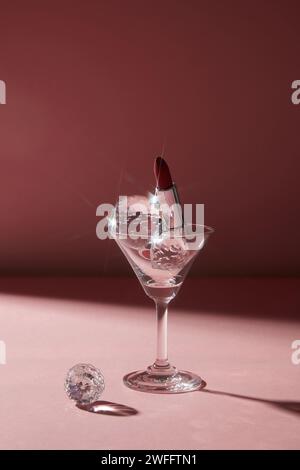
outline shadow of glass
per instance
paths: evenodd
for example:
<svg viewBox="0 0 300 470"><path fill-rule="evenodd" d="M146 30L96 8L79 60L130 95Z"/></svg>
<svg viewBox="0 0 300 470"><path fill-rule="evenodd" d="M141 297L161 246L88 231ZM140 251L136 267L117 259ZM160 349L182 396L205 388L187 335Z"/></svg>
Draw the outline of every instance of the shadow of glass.
<svg viewBox="0 0 300 470"><path fill-rule="evenodd" d="M105 401L97 401L87 405L76 404L77 408L91 413L109 415L122 417L135 415L139 413L135 408L130 407L126 405Z"/></svg>
<svg viewBox="0 0 300 470"><path fill-rule="evenodd" d="M263 403L294 414L299 414L300 418L300 401L298 402L286 400L274 400L266 399L244 395L214 390L204 389L203 392L212 394L217 395L226 396L234 398L241 399Z"/></svg>

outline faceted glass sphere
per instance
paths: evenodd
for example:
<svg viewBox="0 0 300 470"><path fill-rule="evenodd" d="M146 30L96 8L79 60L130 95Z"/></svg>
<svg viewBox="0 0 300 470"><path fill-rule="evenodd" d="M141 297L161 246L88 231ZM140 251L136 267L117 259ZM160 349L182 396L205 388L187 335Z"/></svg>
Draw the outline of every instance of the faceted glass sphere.
<svg viewBox="0 0 300 470"><path fill-rule="evenodd" d="M102 393L105 387L104 378L99 369L89 364L77 364L68 371L65 381L65 389L69 398L75 401L79 404L83 404L83 405L92 403L98 400Z"/></svg>

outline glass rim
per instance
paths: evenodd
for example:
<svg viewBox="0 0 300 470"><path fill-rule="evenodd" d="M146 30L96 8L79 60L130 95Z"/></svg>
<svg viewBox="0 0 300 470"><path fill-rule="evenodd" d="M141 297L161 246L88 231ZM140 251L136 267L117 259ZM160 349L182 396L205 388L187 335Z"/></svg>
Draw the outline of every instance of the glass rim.
<svg viewBox="0 0 300 470"><path fill-rule="evenodd" d="M185 226L199 227L204 228L203 233L211 234L215 232L215 229L205 224L201 224L190 222L184 222L182 225L174 227L169 227L165 230L162 230L163 233L169 231L173 231L177 230L184 229Z"/></svg>
<svg viewBox="0 0 300 470"><path fill-rule="evenodd" d="M204 224L200 224L191 222L183 222L183 224L175 227L168 227L164 229L162 229L161 233L176 232L176 230L183 230L184 232L184 227L187 226L196 227L200 227L204 230L200 233L204 234L209 235L215 232L215 229L210 226ZM157 219L162 219L162 217L157 215L158 214L147 213L143 213L142 215ZM117 228L117 226L116 225L113 229L114 236L123 235L125 234ZM109 223L114 219L107 218L108 225L109 227ZM129 217L127 217L128 221Z"/></svg>

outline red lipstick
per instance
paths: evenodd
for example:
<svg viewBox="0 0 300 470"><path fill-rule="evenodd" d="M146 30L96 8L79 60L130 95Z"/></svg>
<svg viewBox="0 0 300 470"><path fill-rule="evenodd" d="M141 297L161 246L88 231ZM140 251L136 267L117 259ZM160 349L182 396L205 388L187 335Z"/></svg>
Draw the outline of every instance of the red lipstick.
<svg viewBox="0 0 300 470"><path fill-rule="evenodd" d="M154 166L154 171L156 178L157 183L156 185L156 189L165 191L171 188L173 184L173 179L172 181L171 175L168 164L166 162L162 157L158 157L155 159Z"/></svg>
<svg viewBox="0 0 300 470"><path fill-rule="evenodd" d="M183 221L182 210L176 186L172 179L169 167L167 163L164 158L159 156L155 159L154 166L154 172L156 179L156 183L155 196L158 203L163 209L163 211L168 218L170 222L170 226L181 226Z"/></svg>

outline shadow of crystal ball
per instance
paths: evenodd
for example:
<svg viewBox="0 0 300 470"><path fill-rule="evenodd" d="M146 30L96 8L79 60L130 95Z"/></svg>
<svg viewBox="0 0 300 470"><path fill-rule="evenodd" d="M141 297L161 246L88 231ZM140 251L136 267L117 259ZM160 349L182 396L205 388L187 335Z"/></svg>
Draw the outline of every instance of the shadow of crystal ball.
<svg viewBox="0 0 300 470"><path fill-rule="evenodd" d="M92 403L98 400L102 393L105 387L104 377L103 376L99 369L90 364L77 364L68 371L65 381L65 389L69 398L79 404L83 405Z"/></svg>

